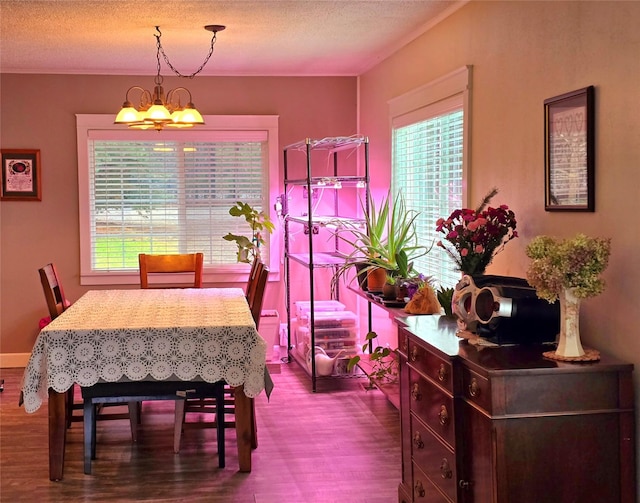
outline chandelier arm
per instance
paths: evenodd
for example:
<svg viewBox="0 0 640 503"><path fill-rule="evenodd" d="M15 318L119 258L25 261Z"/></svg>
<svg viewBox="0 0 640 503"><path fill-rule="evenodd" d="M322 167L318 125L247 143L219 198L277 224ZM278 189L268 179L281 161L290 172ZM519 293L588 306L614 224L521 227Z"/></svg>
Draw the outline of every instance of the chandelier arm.
<svg viewBox="0 0 640 503"><path fill-rule="evenodd" d="M167 93L166 100L167 104L172 106L174 108L182 108L180 100L180 91L183 91L187 93L189 98L187 104L192 104L192 96L190 90L184 87L179 87L172 89ZM174 97L177 98L177 103L174 103Z"/></svg>
<svg viewBox="0 0 640 503"><path fill-rule="evenodd" d="M159 33L155 35L157 42L158 75L160 75L160 62L159 55L161 53L167 65L177 77L192 79L202 71L211 57L214 51L214 46L217 39L217 29L212 30L213 32L209 51L203 62L196 71L189 75L184 75L177 70L171 63L162 46L160 39L162 35L158 25L155 30Z"/></svg>
<svg viewBox="0 0 640 503"><path fill-rule="evenodd" d="M153 102L151 94L149 91L140 86L134 85L127 90L125 99L125 103L131 103L129 93L135 90L140 91L139 106L135 108L148 107Z"/></svg>

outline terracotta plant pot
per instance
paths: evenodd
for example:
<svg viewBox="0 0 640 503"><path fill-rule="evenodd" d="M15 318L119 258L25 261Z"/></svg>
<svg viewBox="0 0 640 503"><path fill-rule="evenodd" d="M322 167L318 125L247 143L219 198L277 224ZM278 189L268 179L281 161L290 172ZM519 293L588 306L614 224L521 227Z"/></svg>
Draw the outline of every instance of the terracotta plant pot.
<svg viewBox="0 0 640 503"><path fill-rule="evenodd" d="M385 282L383 286L382 293L383 298L387 300L394 300L396 297L396 285Z"/></svg>
<svg viewBox="0 0 640 503"><path fill-rule="evenodd" d="M403 284L404 285L396 285L395 288L395 297L397 301L401 302L405 301L405 298L409 296L408 288L407 286Z"/></svg>
<svg viewBox="0 0 640 503"><path fill-rule="evenodd" d="M368 290L368 283L367 279L368 275L366 272L362 272L367 266L367 262L354 263L356 271L357 280L359 285L362 290Z"/></svg>
<svg viewBox="0 0 640 503"><path fill-rule="evenodd" d="M386 283L386 278L387 276L385 268L373 268L368 271L367 276L367 286L369 292L380 293L383 291L384 286Z"/></svg>

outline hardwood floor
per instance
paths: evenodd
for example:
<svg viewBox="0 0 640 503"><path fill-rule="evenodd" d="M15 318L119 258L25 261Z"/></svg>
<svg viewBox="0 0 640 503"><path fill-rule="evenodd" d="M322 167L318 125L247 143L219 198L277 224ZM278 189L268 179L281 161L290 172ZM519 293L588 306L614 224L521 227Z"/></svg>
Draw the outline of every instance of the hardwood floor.
<svg viewBox="0 0 640 503"><path fill-rule="evenodd" d="M99 422L97 429L97 458L92 464L92 475L83 474L82 423L74 423L68 432L63 482L51 482L48 478L48 429L46 404L36 414L29 414L17 406L22 369L0 369L0 377L5 381L4 392L0 393L0 502L149 501L161 502L198 501L229 503L327 503L334 502L389 503L397 501L397 487L401 477L399 413L378 390L365 391L359 379L320 382L317 394L310 391L310 382L296 363L280 364L281 373L272 372L275 388L270 401L262 393L256 400L259 447L253 453L253 468L250 474L239 473L234 429L226 430L226 468L218 469L215 429L185 429L179 454L173 453L173 422L174 404L170 402L144 402L138 444L131 444L128 420Z"/></svg>

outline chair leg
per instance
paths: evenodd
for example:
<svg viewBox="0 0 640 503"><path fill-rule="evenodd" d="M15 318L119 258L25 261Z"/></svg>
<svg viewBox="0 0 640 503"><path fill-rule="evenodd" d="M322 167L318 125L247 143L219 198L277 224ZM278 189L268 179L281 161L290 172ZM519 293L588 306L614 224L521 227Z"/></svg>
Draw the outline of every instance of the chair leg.
<svg viewBox="0 0 640 503"><path fill-rule="evenodd" d="M223 383L217 383L215 389L216 413L216 422L217 440L218 450L219 468L225 468L225 426L224 407L225 391Z"/></svg>
<svg viewBox="0 0 640 503"><path fill-rule="evenodd" d="M69 428L71 427L73 411L74 401L74 392L75 384L73 384L66 393L65 401L66 411L66 427Z"/></svg>
<svg viewBox="0 0 640 503"><path fill-rule="evenodd" d="M257 436L257 428L255 408L255 399L251 397L251 432L252 436L251 441L251 445L252 449L257 449L258 445Z"/></svg>
<svg viewBox="0 0 640 503"><path fill-rule="evenodd" d="M139 406L140 402L132 401L134 402L128 402L128 407L130 424L132 441L133 443L137 443L137 427L139 423Z"/></svg>
<svg viewBox="0 0 640 503"><path fill-rule="evenodd" d="M91 412L91 422L92 426L90 431L91 435L91 459L96 459L97 427L98 407L103 404L95 404L94 402Z"/></svg>
<svg viewBox="0 0 640 503"><path fill-rule="evenodd" d="M179 453L180 447L182 430L185 414L185 410L186 398L177 398L175 401L174 433L174 453Z"/></svg>
<svg viewBox="0 0 640 503"><path fill-rule="evenodd" d="M90 399L85 399L83 407L83 425L84 429L83 433L84 443L84 474L91 474L91 460L94 455L93 440L95 436L94 405Z"/></svg>

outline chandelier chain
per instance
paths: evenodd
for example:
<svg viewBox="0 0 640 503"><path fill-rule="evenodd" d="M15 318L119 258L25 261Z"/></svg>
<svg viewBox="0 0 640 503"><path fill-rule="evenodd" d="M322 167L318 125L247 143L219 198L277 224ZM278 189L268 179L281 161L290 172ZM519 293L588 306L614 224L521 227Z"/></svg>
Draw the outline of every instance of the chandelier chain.
<svg viewBox="0 0 640 503"><path fill-rule="evenodd" d="M156 37L157 53L157 71L160 76L160 54L162 54L163 58L167 65L177 77L192 79L202 71L208 62L214 51L214 46L217 39L217 34L214 30L209 51L203 62L196 71L189 75L184 75L177 70L171 63L163 48L160 40L162 35L159 26L155 26L156 30L158 33L154 35Z"/></svg>

